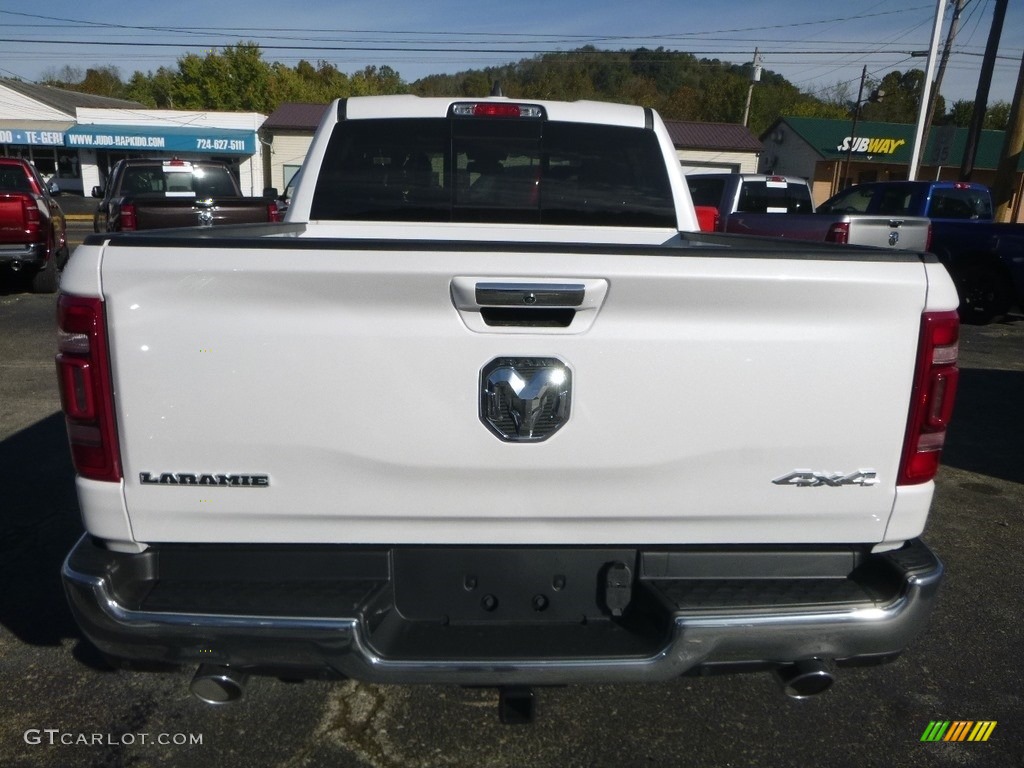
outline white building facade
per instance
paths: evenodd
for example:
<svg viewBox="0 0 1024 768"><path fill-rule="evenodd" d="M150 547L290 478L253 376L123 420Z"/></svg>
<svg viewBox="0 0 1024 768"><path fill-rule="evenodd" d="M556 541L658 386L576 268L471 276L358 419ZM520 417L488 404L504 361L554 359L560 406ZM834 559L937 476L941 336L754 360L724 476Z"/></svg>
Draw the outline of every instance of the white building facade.
<svg viewBox="0 0 1024 768"><path fill-rule="evenodd" d="M258 133L267 116L257 113L161 110L149 109L137 103L48 87L14 80L0 79L0 156L19 157L31 161L45 178L56 181L63 192L89 195L94 187L102 187L113 165L122 158L151 156L192 160L219 159L229 163L245 195L262 197L265 186L265 148Z"/></svg>

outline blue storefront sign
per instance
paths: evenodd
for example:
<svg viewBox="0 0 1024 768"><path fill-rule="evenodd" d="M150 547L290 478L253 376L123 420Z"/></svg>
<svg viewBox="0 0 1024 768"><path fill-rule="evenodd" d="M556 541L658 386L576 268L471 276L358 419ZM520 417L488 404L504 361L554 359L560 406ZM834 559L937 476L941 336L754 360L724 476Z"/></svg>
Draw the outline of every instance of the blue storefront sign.
<svg viewBox="0 0 1024 768"><path fill-rule="evenodd" d="M0 144L39 146L65 146L65 133L60 131L0 128Z"/></svg>
<svg viewBox="0 0 1024 768"><path fill-rule="evenodd" d="M107 125L79 125L66 130L65 146L72 149L83 149L129 151L155 151L173 153L196 152L218 154L252 155L256 153L256 134L252 131L229 129L174 127Z"/></svg>

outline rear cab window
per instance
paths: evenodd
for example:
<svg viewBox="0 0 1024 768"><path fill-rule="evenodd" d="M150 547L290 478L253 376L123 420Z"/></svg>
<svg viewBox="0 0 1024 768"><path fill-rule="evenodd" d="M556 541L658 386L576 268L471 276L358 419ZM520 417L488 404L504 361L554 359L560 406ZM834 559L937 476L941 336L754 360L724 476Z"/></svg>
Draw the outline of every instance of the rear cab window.
<svg viewBox="0 0 1024 768"><path fill-rule="evenodd" d="M690 195L695 206L719 207L724 193L726 183L724 178L709 175L705 176L694 174L686 177Z"/></svg>
<svg viewBox="0 0 1024 768"><path fill-rule="evenodd" d="M741 213L809 213L814 211L810 193L805 183L792 183L783 178L769 178L762 180L743 180L735 210Z"/></svg>
<svg viewBox="0 0 1024 768"><path fill-rule="evenodd" d="M345 120L335 125L318 178L311 207L312 220L420 221L676 227L676 215L667 171L655 133L646 129L529 119L458 117L437 118Z"/></svg>
<svg viewBox="0 0 1024 768"><path fill-rule="evenodd" d="M929 206L929 215L934 218L945 219L978 220L991 220L993 216L990 196L986 193L969 187L958 187L956 188L937 188L933 190Z"/></svg>
<svg viewBox="0 0 1024 768"><path fill-rule="evenodd" d="M131 166L126 167L120 185L121 194L136 197L154 197L181 196L202 198L237 196L236 187L228 169L218 165L204 165L188 163L178 164L165 163L149 165Z"/></svg>

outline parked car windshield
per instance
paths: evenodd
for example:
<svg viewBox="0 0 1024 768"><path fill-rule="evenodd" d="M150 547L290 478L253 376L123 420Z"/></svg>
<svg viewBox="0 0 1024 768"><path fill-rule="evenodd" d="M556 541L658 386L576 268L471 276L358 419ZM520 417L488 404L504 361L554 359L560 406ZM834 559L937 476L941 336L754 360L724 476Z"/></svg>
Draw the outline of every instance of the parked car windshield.
<svg viewBox="0 0 1024 768"><path fill-rule="evenodd" d="M311 209L311 218L322 220L373 220L495 222L675 227L676 221L668 175L655 134L651 130L524 119L426 119L341 121L334 129L319 176Z"/></svg>

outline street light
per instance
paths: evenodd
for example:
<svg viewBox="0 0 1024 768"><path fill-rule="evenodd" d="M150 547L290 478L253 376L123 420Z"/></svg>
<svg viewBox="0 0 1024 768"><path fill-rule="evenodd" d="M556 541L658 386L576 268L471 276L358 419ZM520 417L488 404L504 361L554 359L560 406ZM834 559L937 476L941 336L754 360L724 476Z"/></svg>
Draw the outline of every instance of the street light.
<svg viewBox="0 0 1024 768"><path fill-rule="evenodd" d="M839 179L840 189L850 168L852 152L856 137L856 129L861 110L864 104L881 102L885 95L885 91L877 88L873 89L867 98L863 98L863 93L866 77L866 64L862 71L857 101L847 103L852 109L852 124L845 165Z"/></svg>

